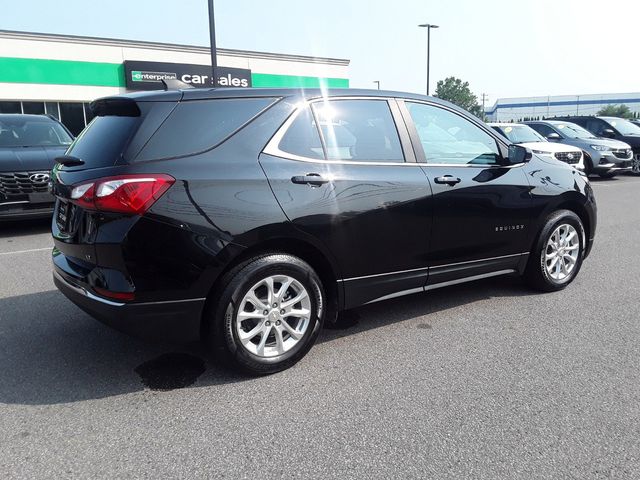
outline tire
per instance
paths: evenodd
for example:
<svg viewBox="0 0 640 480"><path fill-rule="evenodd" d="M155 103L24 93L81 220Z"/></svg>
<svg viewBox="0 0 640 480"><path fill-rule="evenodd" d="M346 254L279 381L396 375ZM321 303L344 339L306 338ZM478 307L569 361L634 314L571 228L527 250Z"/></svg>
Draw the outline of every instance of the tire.
<svg viewBox="0 0 640 480"><path fill-rule="evenodd" d="M640 175L640 156L636 156L636 154L634 154L634 156L631 162L631 171L630 173L634 175Z"/></svg>
<svg viewBox="0 0 640 480"><path fill-rule="evenodd" d="M205 314L205 320L208 324L206 340L218 358L230 366L250 374L259 375L271 374L289 368L306 355L316 340L323 325L325 314L325 296L321 281L312 268L301 259L287 254L273 253L259 256L240 264L225 275L221 282L222 289L212 300ZM290 305L296 298L301 300Z"/></svg>
<svg viewBox="0 0 640 480"><path fill-rule="evenodd" d="M591 158L587 153L583 151L584 159L584 171L587 177L592 174L594 173L593 170L593 163Z"/></svg>
<svg viewBox="0 0 640 480"><path fill-rule="evenodd" d="M580 270L583 261L585 234L582 222L574 212L567 210L560 210L549 216L536 241L530 254L524 275L525 281L534 289L546 292L550 292L562 290L573 281ZM576 234L566 243L566 247L558 248L550 244L562 245L563 231L565 239L569 239L571 233ZM546 255L555 255L550 258ZM552 240L552 236L556 241Z"/></svg>

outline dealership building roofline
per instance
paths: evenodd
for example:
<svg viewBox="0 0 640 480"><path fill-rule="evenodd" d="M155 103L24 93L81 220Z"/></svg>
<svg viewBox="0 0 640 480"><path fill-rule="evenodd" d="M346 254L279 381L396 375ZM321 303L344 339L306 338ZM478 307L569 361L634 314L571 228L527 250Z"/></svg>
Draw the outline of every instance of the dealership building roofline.
<svg viewBox="0 0 640 480"><path fill-rule="evenodd" d="M528 118L540 118L571 115L594 115L604 107L612 105L626 105L633 112L640 112L640 93L636 92L629 93L617 93L591 94L505 98L498 99L493 106L485 109L485 113L490 121L510 121Z"/></svg>
<svg viewBox="0 0 640 480"><path fill-rule="evenodd" d="M217 49L217 67L214 73L211 68L210 48L204 46L184 45L146 41L0 30L0 113L50 114L60 119L73 134L78 134L93 117L88 104L96 98L122 94L138 90L155 90L163 88L162 80L178 80L197 88L225 87L286 88L349 88L349 60L345 59L232 49Z"/></svg>
<svg viewBox="0 0 640 480"><path fill-rule="evenodd" d="M24 40L38 40L52 42L70 43L146 49L206 54L210 54L210 47L200 46L144 41L96 37L16 31L0 29L0 38ZM271 59L288 61L316 63L332 65L346 66L350 65L350 60L345 59L265 52L258 51L218 48L216 50L219 55L239 57L246 57L254 59Z"/></svg>

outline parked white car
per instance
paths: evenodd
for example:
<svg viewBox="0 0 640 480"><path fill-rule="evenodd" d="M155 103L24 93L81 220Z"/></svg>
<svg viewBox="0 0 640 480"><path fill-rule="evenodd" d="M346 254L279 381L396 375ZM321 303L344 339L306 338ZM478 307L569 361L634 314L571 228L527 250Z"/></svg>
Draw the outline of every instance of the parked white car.
<svg viewBox="0 0 640 480"><path fill-rule="evenodd" d="M552 156L558 160L569 164L580 170L584 171L584 162L583 153L580 148L569 145L551 142L527 125L514 123L489 123L488 125L507 138L513 143L519 144L530 149L536 154Z"/></svg>

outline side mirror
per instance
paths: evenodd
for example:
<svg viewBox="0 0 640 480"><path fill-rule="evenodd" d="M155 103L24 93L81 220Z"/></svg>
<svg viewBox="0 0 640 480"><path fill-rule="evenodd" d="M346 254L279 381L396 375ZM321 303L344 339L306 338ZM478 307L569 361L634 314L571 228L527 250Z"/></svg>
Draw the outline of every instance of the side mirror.
<svg viewBox="0 0 640 480"><path fill-rule="evenodd" d="M508 153L508 161L510 165L523 163L528 162L531 158L531 152L526 148L520 145L514 144L509 146Z"/></svg>
<svg viewBox="0 0 640 480"><path fill-rule="evenodd" d="M609 128L607 128L602 131L602 136L608 138L615 138L616 135L614 130Z"/></svg>
<svg viewBox="0 0 640 480"><path fill-rule="evenodd" d="M552 132L545 138L549 141L558 141L562 138L558 133Z"/></svg>

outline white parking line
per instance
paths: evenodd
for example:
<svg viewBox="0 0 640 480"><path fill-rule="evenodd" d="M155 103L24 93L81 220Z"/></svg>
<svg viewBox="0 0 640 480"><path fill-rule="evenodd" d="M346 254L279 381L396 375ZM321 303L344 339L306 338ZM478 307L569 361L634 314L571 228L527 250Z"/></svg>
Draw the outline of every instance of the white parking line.
<svg viewBox="0 0 640 480"><path fill-rule="evenodd" d="M5 255L19 254L43 251L48 251L52 250L52 247L48 247L44 248L41 248L24 250L8 252L0 252L0 256Z"/></svg>

